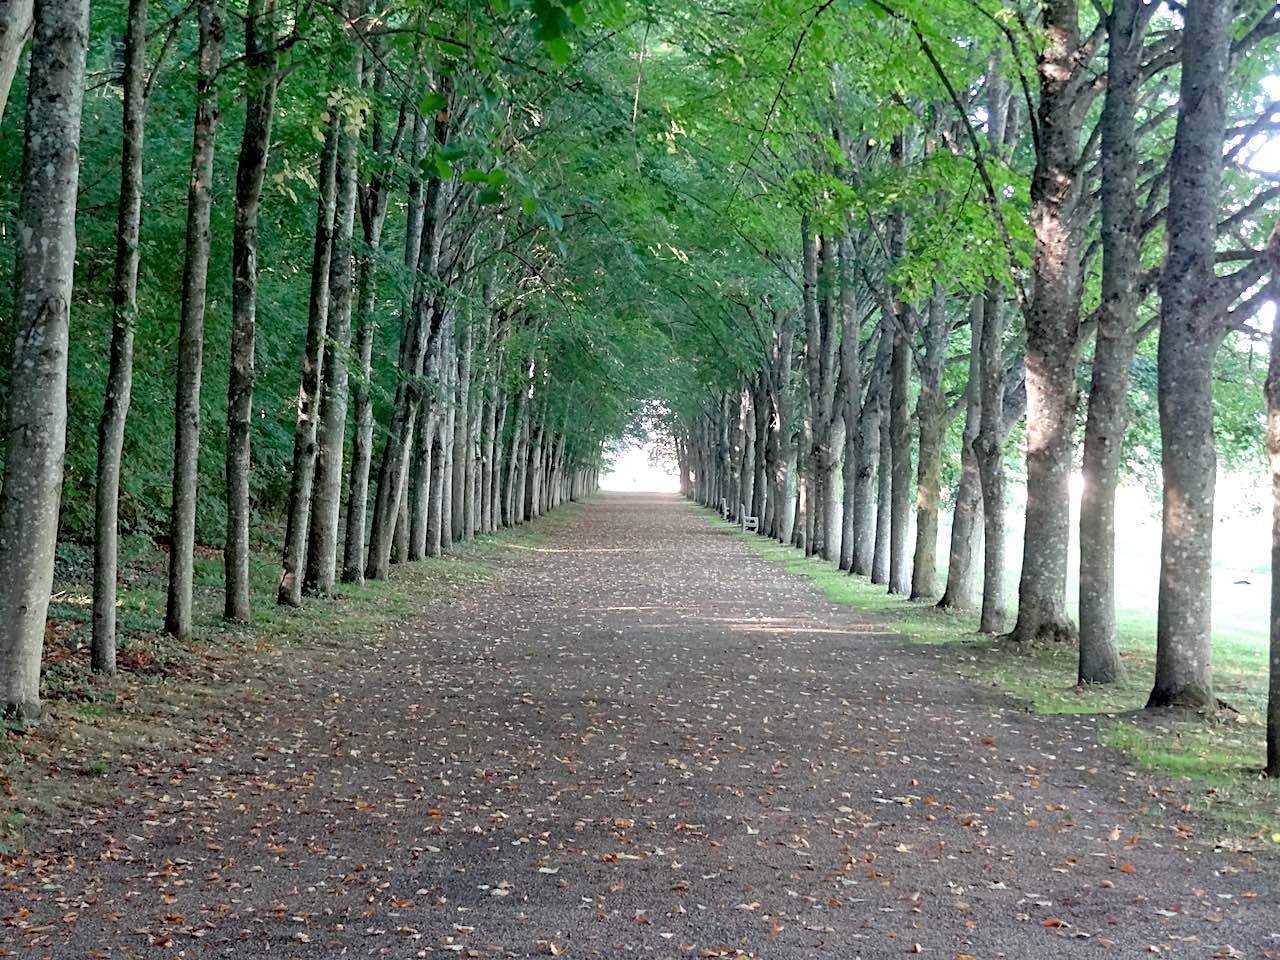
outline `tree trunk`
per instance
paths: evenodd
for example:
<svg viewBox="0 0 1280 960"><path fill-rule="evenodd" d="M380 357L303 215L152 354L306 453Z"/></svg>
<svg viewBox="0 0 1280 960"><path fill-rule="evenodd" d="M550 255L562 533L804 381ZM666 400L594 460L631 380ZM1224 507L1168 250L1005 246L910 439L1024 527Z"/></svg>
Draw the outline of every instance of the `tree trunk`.
<svg viewBox="0 0 1280 960"><path fill-rule="evenodd" d="M43 0L35 13L18 223L15 283L15 336L11 356L3 482L0 505L0 702L4 714L34 720L40 713L39 683L45 622L53 576L66 435L69 320L76 243L75 222L79 161L80 125L88 34L88 0Z"/></svg>
<svg viewBox="0 0 1280 960"><path fill-rule="evenodd" d="M370 534L366 576L374 580L386 576L409 458L413 421L422 395L417 381L424 370L427 358L437 349L444 320L444 307L435 289L439 260L443 191L440 178L433 176L428 181L423 194L423 223L421 231L421 252L406 249L406 262L414 279L412 301L406 313L401 339L397 383L391 419L379 469ZM446 111L441 111L435 123L435 144L443 146L447 138Z"/></svg>
<svg viewBox="0 0 1280 960"><path fill-rule="evenodd" d="M911 418L909 400L912 348L908 331L915 325L909 321L911 311L905 310L893 322L893 346L890 373L889 420L888 445L891 457L889 570L888 589L890 593L909 594L911 577L907 546L910 513L911 461Z"/></svg>
<svg viewBox="0 0 1280 960"><path fill-rule="evenodd" d="M879 486L877 477L883 454L882 433L888 433L884 430L881 404L888 372L892 343L882 322L871 376L859 421L857 457L858 469L854 501L855 517L855 537L851 573L872 578L877 568L877 558L881 553L876 510ZM887 582L887 571L878 582ZM882 562L887 567L887 554Z"/></svg>
<svg viewBox="0 0 1280 960"><path fill-rule="evenodd" d="M453 547L453 504L455 493L453 486L453 465L455 446L455 433L457 425L457 410L454 401L457 391L457 354L454 334L455 316L446 321L447 334L443 351L443 363L447 373L443 383L444 406L442 417L442 426L444 434L443 456L441 549L446 552Z"/></svg>
<svg viewBox="0 0 1280 960"><path fill-rule="evenodd" d="M841 321L839 408L844 427L843 443L842 504L838 569L852 572L856 526L856 500L855 491L859 466L858 453L858 417L861 410L862 392L861 318L856 298L857 280L855 252L852 239L846 235L839 244L840 284L839 297Z"/></svg>
<svg viewBox="0 0 1280 960"><path fill-rule="evenodd" d="M1276 575L1280 568L1280 336L1271 336L1268 374L1264 386L1267 415L1266 445L1272 476L1272 531L1269 660L1269 678L1266 719L1266 776L1272 780L1280 776L1280 576ZM1271 240L1271 269L1270 290L1272 302L1280 306L1280 251L1280 234L1273 233Z"/></svg>
<svg viewBox="0 0 1280 960"><path fill-rule="evenodd" d="M114 673L116 666L116 601L117 591L119 486L125 427L131 398L135 325L137 316L137 286L141 211L148 0L130 0L128 7L123 78L122 156L112 296L112 334L108 377L98 432L95 515L93 611L91 666L95 672ZM0 65L0 88L6 86Z"/></svg>
<svg viewBox="0 0 1280 960"><path fill-rule="evenodd" d="M504 393L499 392L495 402L496 409L493 432L493 465L491 475L491 488L492 512L490 532L494 532L506 523L503 513L502 503L504 494L503 480L504 454L503 440L508 412L508 402Z"/></svg>
<svg viewBox="0 0 1280 960"><path fill-rule="evenodd" d="M943 595L938 604L939 608L957 611L968 611L974 606L975 588L974 562L981 523L982 494L975 443L977 439L981 416L981 341L985 297L975 296L970 311L970 350L968 376L965 394L965 419L961 437L960 477L954 500L947 581Z"/></svg>
<svg viewBox="0 0 1280 960"><path fill-rule="evenodd" d="M372 349L377 326L374 312L378 255L388 205L390 178L381 171L366 188L361 220L365 243L358 259L358 306L355 354L359 359L359 372L352 392L354 428L348 484L348 494L343 551L342 582L359 583L364 581L366 516L373 443L372 372ZM426 126L421 117L415 113L412 160L415 170L426 150ZM381 148L380 129L375 121L372 132L376 154Z"/></svg>
<svg viewBox="0 0 1280 960"><path fill-rule="evenodd" d="M1232 5L1206 0L1192 0L1186 7L1178 120L1169 167L1169 195L1166 234L1170 239L1160 283L1161 319L1158 353L1158 387L1164 484L1161 561L1158 602L1156 678L1147 706L1214 707L1211 665L1211 583L1216 454L1213 427L1212 365L1222 334L1215 278L1215 245L1223 165Z"/></svg>
<svg viewBox="0 0 1280 960"><path fill-rule="evenodd" d="M929 303L927 321L924 330L924 348L920 369L920 389L916 409L916 418L919 425L919 450L916 505L916 539L911 572L911 599L916 600L937 596L937 543L941 490L942 448L946 427L946 404L943 392L943 376L950 328L946 318L944 297L940 289L935 287L935 294Z"/></svg>
<svg viewBox="0 0 1280 960"><path fill-rule="evenodd" d="M240 623L250 620L249 542L252 409L255 370L258 216L269 151L278 79L276 41L271 29L276 0L251 0L245 18L245 58L250 88L236 176L235 211L233 228L230 369L228 391L225 467L227 523L224 550L224 619Z"/></svg>
<svg viewBox="0 0 1280 960"><path fill-rule="evenodd" d="M990 280L984 300L980 356L981 419L975 448L982 494L982 512L984 528L984 545L983 588L979 632L998 633L1003 629L1006 615L1005 590L1005 481L1004 450L1006 437L1003 428L1004 371L1003 360L1004 316L1004 292L998 281Z"/></svg>
<svg viewBox="0 0 1280 960"><path fill-rule="evenodd" d="M296 418L282 569L277 598L277 603L296 607L301 605L317 451L317 427L322 366L324 362L329 298L329 278L333 247L332 240L335 212L335 179L338 123L330 120L321 155L307 327L305 338Z"/></svg>
<svg viewBox="0 0 1280 960"><path fill-rule="evenodd" d="M513 418L513 426L505 488L503 494L503 525L509 527L513 526L518 522L516 516L516 498L519 474L521 436L526 415L527 391L523 386L516 395L516 406Z"/></svg>
<svg viewBox="0 0 1280 960"><path fill-rule="evenodd" d="M20 62L24 47L31 34L33 22L33 0L0 0L0 120L2 120L13 80Z"/></svg>
<svg viewBox="0 0 1280 960"><path fill-rule="evenodd" d="M890 391L882 389L879 399L881 428L879 432L879 464L877 481L877 497L874 556L872 566L871 583L888 585L891 575L891 532L893 465L894 461L892 427L890 420ZM887 381L890 375L886 374Z"/></svg>
<svg viewBox="0 0 1280 960"><path fill-rule="evenodd" d="M457 543L468 539L467 518L467 485L468 463L471 458L470 439L470 416L472 360L474 337L472 318L468 315L460 324L457 348L457 383L454 400L455 426L453 438L451 515L453 538Z"/></svg>
<svg viewBox="0 0 1280 960"><path fill-rule="evenodd" d="M429 510L431 493L432 451L437 429L438 412L428 400L429 409L416 428L416 452L410 476L411 504L409 523L408 559L420 560L428 556L427 549L429 529Z"/></svg>
<svg viewBox="0 0 1280 960"><path fill-rule="evenodd" d="M406 470L405 479L405 484L399 496L395 530L390 561L397 564L407 562L409 550L409 534L408 487L408 474ZM420 425L420 421L415 426L415 432ZM410 447L414 443L411 438Z"/></svg>
<svg viewBox="0 0 1280 960"><path fill-rule="evenodd" d="M330 301L327 338L329 345L324 358L323 385L315 471L315 492L306 565L306 589L325 596L333 592L337 574L338 538L347 413L354 285L353 238L357 192L359 132L347 117L338 118L338 144L335 165L335 195L333 241L328 283ZM355 95L362 81L362 56L355 54L347 95Z"/></svg>
<svg viewBox="0 0 1280 960"><path fill-rule="evenodd" d="M437 418L429 441L431 445L429 480L429 497L427 507L427 520L426 555L432 557L441 556L443 545L442 533L446 520L447 503L444 498L445 460L445 450L447 441L445 416L441 414Z"/></svg>
<svg viewBox="0 0 1280 960"><path fill-rule="evenodd" d="M764 376L758 376L752 387L752 394L754 426L754 443L755 447L753 456L754 470L751 501L748 505L750 515L758 518L757 532L762 535L766 534L764 520L769 493L768 489L769 477L768 447L770 439L770 408L768 394Z"/></svg>
<svg viewBox="0 0 1280 960"><path fill-rule="evenodd" d="M175 445L170 522L170 544L167 595L164 631L182 643L191 640L195 526L200 438L200 402L207 278L210 250L210 219L216 134L219 115L215 86L225 37L222 5L215 0L201 3L199 10L199 45L193 141L189 186L175 394Z"/></svg>
<svg viewBox="0 0 1280 960"><path fill-rule="evenodd" d="M1039 57L1040 92L1036 162L1032 179L1030 224L1036 236L1033 257L1034 288L1026 317L1026 386L1028 399L1026 441L1027 500L1017 622L1010 637L1018 641L1075 639L1076 631L1066 611L1065 594L1070 532L1069 490L1077 400L1076 373L1079 347L1083 219L1080 207L1084 181L1080 158L1082 125L1089 102L1091 52L1080 37L1078 0L1056 0L1043 4L1043 25L1048 42Z"/></svg>
<svg viewBox="0 0 1280 960"><path fill-rule="evenodd" d="M1128 420L1127 391L1135 348L1141 262L1141 221L1137 193L1138 159L1136 133L1145 14L1141 0L1115 0L1109 20L1109 54L1106 97L1101 120L1101 189L1103 268L1102 291L1084 438L1083 487L1080 510L1079 683L1111 683L1120 679L1122 669L1116 638L1115 609L1115 503L1123 442Z"/></svg>

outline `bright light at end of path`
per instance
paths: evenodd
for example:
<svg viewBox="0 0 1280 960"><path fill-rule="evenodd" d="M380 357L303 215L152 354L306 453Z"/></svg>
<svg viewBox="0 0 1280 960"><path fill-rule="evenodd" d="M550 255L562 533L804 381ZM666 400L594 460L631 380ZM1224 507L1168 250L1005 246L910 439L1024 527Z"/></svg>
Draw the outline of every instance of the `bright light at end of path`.
<svg viewBox="0 0 1280 960"><path fill-rule="evenodd" d="M625 492L660 492L669 493L680 491L676 465L662 463L651 444L638 445L629 443L614 453L612 469L601 479L601 488L606 491Z"/></svg>

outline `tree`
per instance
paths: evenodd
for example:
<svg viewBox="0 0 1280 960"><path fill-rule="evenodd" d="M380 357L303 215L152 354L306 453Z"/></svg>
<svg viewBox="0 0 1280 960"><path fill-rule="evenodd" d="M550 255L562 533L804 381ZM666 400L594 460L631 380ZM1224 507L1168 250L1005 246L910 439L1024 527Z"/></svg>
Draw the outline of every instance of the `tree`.
<svg viewBox="0 0 1280 960"><path fill-rule="evenodd" d="M112 294L113 320L109 373L98 430L98 452L95 514L92 667L96 672L114 673L116 664L116 621L119 485L124 432L132 391L134 338L137 313L137 289L141 214L148 0L130 0L128 8L124 68L121 80L124 94L120 195L117 217L115 261Z"/></svg>
<svg viewBox="0 0 1280 960"><path fill-rule="evenodd" d="M1213 432L1212 363L1226 330L1223 325L1222 289L1215 270L1216 229L1221 194L1232 17L1230 6L1205 0L1191 0L1186 9L1177 130L1169 162L1168 245L1160 282L1159 403L1164 490L1158 611L1156 678L1147 706L1214 707L1211 664L1211 575L1216 455Z"/></svg>
<svg viewBox="0 0 1280 960"><path fill-rule="evenodd" d="M1272 528L1271 563L1273 572L1280 569L1280 337L1272 334L1268 372L1263 386L1267 412L1266 448L1270 464L1272 485ZM1266 717L1266 775L1270 778L1280 777L1280 577L1273 574L1271 581L1268 695ZM1280 230L1274 230L1269 244L1270 288L1270 300L1280 311Z"/></svg>
<svg viewBox="0 0 1280 960"><path fill-rule="evenodd" d="M318 439L316 489L313 502L306 578L308 588L324 595L332 592L337 576L337 545L348 399L348 374L354 287L353 236L359 173L357 163L361 115L354 102L362 81L363 54L357 49L350 62L348 85L339 115L333 245L328 279L330 304L323 378L323 399Z"/></svg>
<svg viewBox="0 0 1280 960"><path fill-rule="evenodd" d="M1101 203L1103 263L1102 291L1085 430L1080 524L1079 683L1111 683L1120 678L1121 666L1115 631L1115 501L1123 439L1127 424L1127 392L1129 372L1136 346L1141 257L1141 217L1138 202L1138 159L1136 126L1145 28L1154 6L1135 0L1115 0L1108 24L1107 88L1101 119Z"/></svg>
<svg viewBox="0 0 1280 960"><path fill-rule="evenodd" d="M1 0L0 5L0 119L3 118L12 83L20 61L23 48L30 36L33 22L33 0Z"/></svg>
<svg viewBox="0 0 1280 960"><path fill-rule="evenodd" d="M88 33L88 0L43 0L35 13L27 103L22 185L17 228L16 312L5 436L5 464L0 499L0 699L4 712L23 720L35 719L40 713L39 683L46 615L53 576L67 421L67 357L76 242L75 219L80 160L80 127Z"/></svg>
<svg viewBox="0 0 1280 960"><path fill-rule="evenodd" d="M222 5L216 0L203 0L199 6L199 43L195 109L187 207L175 394L175 424L170 529L169 569L164 631L181 642L191 640L195 532L201 420L201 392L207 281L210 253L210 224L214 159L219 115L216 85L225 37Z"/></svg>
<svg viewBox="0 0 1280 960"><path fill-rule="evenodd" d="M322 368L324 364L330 293L330 266L334 250L333 235L336 201L336 158L339 136L339 122L335 117L328 122L321 154L318 196L307 323L298 396L283 559L277 602L296 607L302 604L303 575L309 531L316 458Z"/></svg>
<svg viewBox="0 0 1280 960"><path fill-rule="evenodd" d="M1050 0L1042 5L1041 25L1047 41L1037 57L1040 93L1035 124L1035 168L1032 176L1030 224L1034 232L1033 289L1025 316L1026 350L1027 430L1026 440L1027 500L1017 619L1011 635L1017 641L1076 637L1076 629L1065 610L1067 561L1069 542L1069 490L1077 397L1076 374L1081 344L1082 254L1084 181L1081 168L1081 130L1093 96L1091 65L1106 30L1103 24L1083 33L1078 0ZM987 516L988 541L993 522Z"/></svg>
<svg viewBox="0 0 1280 960"><path fill-rule="evenodd" d="M258 217L270 146L278 81L276 40L270 23L275 11L275 0L251 0L245 19L245 52L249 90L236 177L235 210L232 255L232 319L225 470L227 513L226 540L224 548L224 619L245 623L251 617L249 584L250 444L252 429L258 275Z"/></svg>

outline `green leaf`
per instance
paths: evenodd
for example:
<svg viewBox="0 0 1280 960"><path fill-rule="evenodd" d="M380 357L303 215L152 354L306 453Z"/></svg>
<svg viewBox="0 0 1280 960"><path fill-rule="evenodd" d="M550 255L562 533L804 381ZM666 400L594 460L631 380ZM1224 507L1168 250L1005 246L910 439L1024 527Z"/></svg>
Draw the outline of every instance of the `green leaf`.
<svg viewBox="0 0 1280 960"><path fill-rule="evenodd" d="M568 42L561 37L554 37L545 41L545 45L549 55L554 62L561 65L567 64L572 59L572 49Z"/></svg>

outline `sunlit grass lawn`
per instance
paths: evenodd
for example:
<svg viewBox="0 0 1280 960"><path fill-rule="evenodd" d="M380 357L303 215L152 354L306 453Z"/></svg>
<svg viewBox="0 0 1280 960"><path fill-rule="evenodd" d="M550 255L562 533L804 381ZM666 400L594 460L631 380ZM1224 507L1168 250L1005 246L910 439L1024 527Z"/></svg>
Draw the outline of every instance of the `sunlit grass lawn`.
<svg viewBox="0 0 1280 960"><path fill-rule="evenodd" d="M924 644L946 644L955 648L955 669L979 682L993 685L1017 698L1039 713L1096 713L1110 718L1101 726L1105 742L1125 752L1136 764L1191 782L1199 806L1234 832L1273 844L1272 834L1280 830L1280 785L1258 777L1264 761L1264 718L1267 676L1266 632L1251 620L1237 618L1215 628L1213 653L1216 692L1228 707L1211 716L1148 715L1142 712L1153 681L1155 654L1155 610L1121 609L1118 620L1118 636L1125 675L1117 685L1080 687L1076 684L1078 648L1070 644L1019 645L976 633L977 615L941 611L933 603L913 602L819 560L804 558L798 550L755 535L739 533L759 555L815 582L831 600L857 608L896 632ZM738 530L710 514L713 525ZM1016 601L1016 580L1006 595Z"/></svg>

